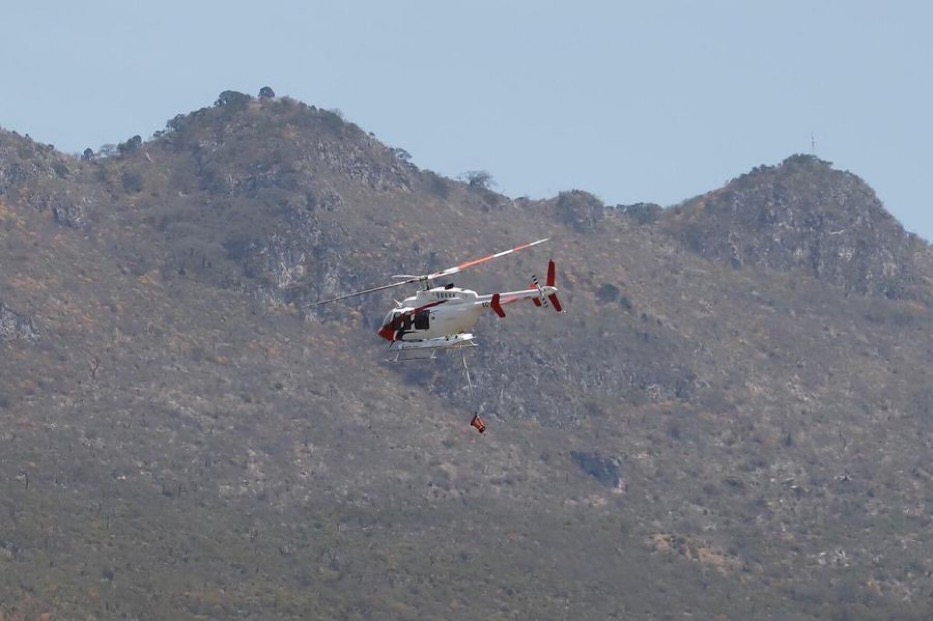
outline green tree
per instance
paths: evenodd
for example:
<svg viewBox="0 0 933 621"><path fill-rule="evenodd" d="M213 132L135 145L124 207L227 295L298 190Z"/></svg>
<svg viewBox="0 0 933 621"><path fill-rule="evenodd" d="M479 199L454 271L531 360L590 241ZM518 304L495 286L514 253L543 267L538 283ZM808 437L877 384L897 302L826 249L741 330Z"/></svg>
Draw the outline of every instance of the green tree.
<svg viewBox="0 0 933 621"><path fill-rule="evenodd" d="M120 155L126 155L137 151L142 145L142 139L140 135L135 135L124 142L117 145L117 150Z"/></svg>
<svg viewBox="0 0 933 621"><path fill-rule="evenodd" d="M187 119L187 116L183 114L179 114L166 122L166 131L170 132L174 132L179 131L183 128L184 124Z"/></svg>
<svg viewBox="0 0 933 621"><path fill-rule="evenodd" d="M461 175L461 179L466 180L471 187L476 188L489 189L497 184L490 173L484 170L472 170Z"/></svg>
<svg viewBox="0 0 933 621"><path fill-rule="evenodd" d="M214 105L217 107L222 107L237 108L245 106L251 99L249 95L236 91L230 90L226 90L219 95Z"/></svg>
<svg viewBox="0 0 933 621"><path fill-rule="evenodd" d="M272 88L268 86L265 86L260 89L259 94L259 99L269 99L275 97L275 93Z"/></svg>
<svg viewBox="0 0 933 621"><path fill-rule="evenodd" d="M390 150L395 157L401 161L406 162L410 162L412 156L408 151L402 148L391 148Z"/></svg>

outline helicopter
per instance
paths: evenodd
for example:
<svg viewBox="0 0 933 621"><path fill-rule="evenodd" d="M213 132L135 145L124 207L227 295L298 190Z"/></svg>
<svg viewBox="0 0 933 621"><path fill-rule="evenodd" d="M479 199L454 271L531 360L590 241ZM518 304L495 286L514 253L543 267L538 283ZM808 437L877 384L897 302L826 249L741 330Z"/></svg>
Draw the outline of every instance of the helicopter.
<svg viewBox="0 0 933 621"><path fill-rule="evenodd" d="M528 298L538 307L551 307L558 312L563 312L556 285L556 265L553 259L549 261L544 285L534 275L528 288L512 291L483 294L451 284L435 286L434 281L504 256L547 242L548 237L425 275L394 275L401 280L388 284L346 294L318 302L311 306L317 306L405 285L419 284L421 288L411 296L396 302L396 307L387 313L377 334L388 342L390 349L395 351L395 362L402 360L401 355L406 352L429 351L432 359L439 350L477 346L472 330L484 311L491 310L500 318L506 317L503 306ZM421 358L403 358L408 360Z"/></svg>

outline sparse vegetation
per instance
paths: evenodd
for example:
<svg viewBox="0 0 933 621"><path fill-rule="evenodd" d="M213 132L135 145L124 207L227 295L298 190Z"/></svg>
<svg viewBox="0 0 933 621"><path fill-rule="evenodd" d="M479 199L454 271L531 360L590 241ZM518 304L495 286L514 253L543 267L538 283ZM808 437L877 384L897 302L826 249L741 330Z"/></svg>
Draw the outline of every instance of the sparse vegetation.
<svg viewBox="0 0 933 621"><path fill-rule="evenodd" d="M224 107L234 109L238 109L243 107L248 104L251 99L249 95L237 91L229 90L221 92L214 104L217 107Z"/></svg>
<svg viewBox="0 0 933 621"><path fill-rule="evenodd" d="M138 134L125 141L117 145L117 152L121 155L128 155L137 151L142 146L142 138Z"/></svg>
<svg viewBox="0 0 933 621"><path fill-rule="evenodd" d="M169 120L165 133L128 151L111 145L94 158L66 157L16 134L0 134L0 618L525 618L926 619L933 569L924 546L933 524L926 512L933 380L929 366L931 248L904 236L860 180L805 157L757 170L671 211L649 205L607 210L591 193L574 191L492 212L488 206L504 198L415 168L338 115L280 97L223 92L215 105ZM392 299L376 296L309 312L309 301L385 281L385 275L429 270L546 235L549 247L458 278L458 284L494 291L524 285L554 257L567 314L517 304L479 324L481 347L468 353L474 392L456 355L418 366L384 366L384 350L372 333ZM481 437L466 425L479 410L490 427ZM822 263L787 258L819 248ZM864 247L843 265L833 251ZM856 212L849 234L835 227Z"/></svg>
<svg viewBox="0 0 933 621"><path fill-rule="evenodd" d="M634 219L638 224L645 225L653 224L662 218L663 208L659 205L652 203L636 203L629 205L620 205L616 208L623 214Z"/></svg>
<svg viewBox="0 0 933 621"><path fill-rule="evenodd" d="M465 172L461 176L462 179L467 182L470 187L479 189L488 190L495 186L495 182L493 177L488 171L482 170L473 170Z"/></svg>

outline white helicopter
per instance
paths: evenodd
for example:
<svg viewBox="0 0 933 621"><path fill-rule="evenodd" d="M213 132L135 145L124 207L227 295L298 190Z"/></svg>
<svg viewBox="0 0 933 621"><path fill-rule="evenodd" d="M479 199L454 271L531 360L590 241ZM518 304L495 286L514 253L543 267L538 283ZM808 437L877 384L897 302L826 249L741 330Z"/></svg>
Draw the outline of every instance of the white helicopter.
<svg viewBox="0 0 933 621"><path fill-rule="evenodd" d="M403 352L414 350L430 350L432 359L439 349L453 349L476 345L471 331L484 311L491 309L500 319L506 316L503 306L524 299L531 299L536 306L552 306L556 312L563 312L556 285L556 267L553 260L549 261L545 284L541 285L535 275L529 288L513 291L485 294L448 284L444 286L434 286L433 280L457 274L463 270L512 253L546 242L550 238L544 238L433 273L419 276L395 275L403 280L317 302L316 306L409 284L420 284L421 288L412 296L406 298L386 315L378 335L388 341L396 353L395 362Z"/></svg>

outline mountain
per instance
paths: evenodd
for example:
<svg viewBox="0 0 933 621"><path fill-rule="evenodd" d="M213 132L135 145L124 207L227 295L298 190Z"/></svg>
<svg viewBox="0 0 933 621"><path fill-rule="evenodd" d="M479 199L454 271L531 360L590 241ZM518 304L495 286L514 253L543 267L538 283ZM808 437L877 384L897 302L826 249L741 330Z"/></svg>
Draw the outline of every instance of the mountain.
<svg viewBox="0 0 933 621"><path fill-rule="evenodd" d="M11 132L0 131L0 610L1 618L486 618L926 619L933 567L922 543L929 538L933 396L931 318L933 255L927 243L903 230L860 178L803 154L753 170L717 190L665 210L651 204L608 206L586 191L570 190L548 200L511 199L490 191L480 176L459 182L413 166L404 150L388 146L340 115L264 91L258 98L226 90L211 107L175 117L149 141L137 137L76 158ZM375 329L392 301L389 292L315 308L312 301L386 282L393 273L426 273L544 236L551 242L457 276L457 283L486 292L521 287L553 257L566 314L514 304L503 321L490 314L477 325L479 348L426 363L389 364ZM475 410L488 421L484 436L467 426Z"/></svg>
<svg viewBox="0 0 933 621"><path fill-rule="evenodd" d="M702 257L725 260L737 268L747 263L772 270L804 270L824 282L842 287L848 291L902 299L924 294L925 286L914 287L918 276L914 267L913 252L926 246L910 236L884 208L869 186L854 174L833 170L830 164L812 156L796 155L773 167L763 166L734 180L723 188L686 202L670 212L665 220L665 230Z"/></svg>

